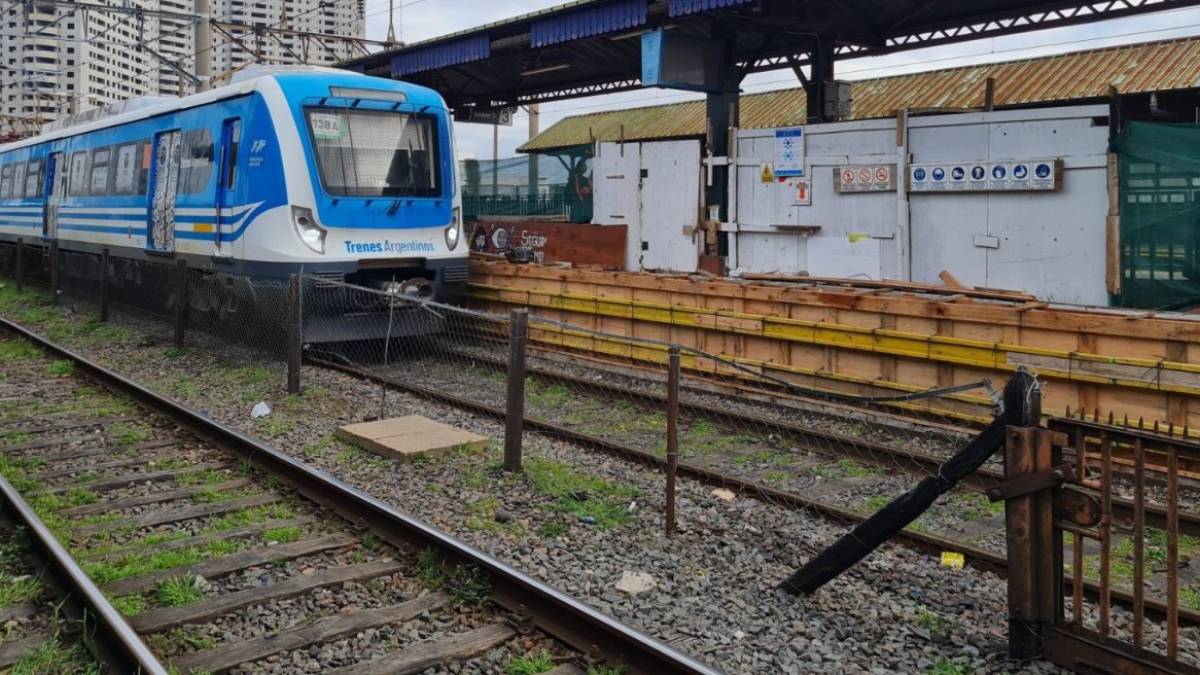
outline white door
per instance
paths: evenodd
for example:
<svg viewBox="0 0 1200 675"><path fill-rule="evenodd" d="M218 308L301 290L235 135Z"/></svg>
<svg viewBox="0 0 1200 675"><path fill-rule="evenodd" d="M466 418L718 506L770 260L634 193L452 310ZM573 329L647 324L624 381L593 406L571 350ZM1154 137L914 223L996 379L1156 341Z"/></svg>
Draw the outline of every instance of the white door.
<svg viewBox="0 0 1200 675"><path fill-rule="evenodd" d="M641 270L641 214L639 206L639 190L641 163L640 144L625 143L623 152L620 143L598 143L594 156L592 179L594 200L593 207L593 223L600 225L628 225L626 244L625 269L632 271Z"/></svg>
<svg viewBox="0 0 1200 675"><path fill-rule="evenodd" d="M682 272L695 272L698 267L699 244L703 235L697 226L700 221L700 187L701 171L700 142L692 140L643 143L641 147L641 248L643 269ZM626 143L626 154L630 149Z"/></svg>

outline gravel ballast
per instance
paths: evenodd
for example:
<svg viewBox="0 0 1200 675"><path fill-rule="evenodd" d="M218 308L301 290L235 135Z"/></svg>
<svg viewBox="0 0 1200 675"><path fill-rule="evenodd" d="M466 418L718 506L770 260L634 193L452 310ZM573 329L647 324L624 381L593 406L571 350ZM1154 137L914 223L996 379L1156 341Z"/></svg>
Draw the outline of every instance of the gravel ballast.
<svg viewBox="0 0 1200 675"><path fill-rule="evenodd" d="M437 403L392 392L381 402L380 388L336 372L306 367L301 376L307 393L300 397L285 396L283 363L241 346L215 345L203 336L192 337L199 347L182 351L169 349L165 324L140 317L115 316L112 324L122 332L104 340L84 330L56 339L121 373L264 440L468 542L723 671L731 673L1060 672L1048 663L1016 664L1006 661L1006 582L991 573L943 567L937 559L889 544L811 597L799 599L777 593L773 586L845 532L814 515L757 500L715 496L711 488L681 479L678 494L679 532L671 539L663 535L663 476L541 435L526 435L526 467L540 467L553 480L585 476L598 485L569 501L531 478L508 476L498 469L501 442L480 453L459 453L408 464L378 458L331 439L336 427L378 416L421 415L499 440L502 425ZM1196 629L1184 629L1181 653L1199 654ZM651 588L635 593L617 589L639 573ZM273 408L271 415L252 421L249 411L261 399ZM92 307L66 305L53 311L77 318ZM1148 641L1162 640L1158 626L1147 627ZM1118 612L1117 629L1129 620ZM47 326L30 326L45 334Z"/></svg>

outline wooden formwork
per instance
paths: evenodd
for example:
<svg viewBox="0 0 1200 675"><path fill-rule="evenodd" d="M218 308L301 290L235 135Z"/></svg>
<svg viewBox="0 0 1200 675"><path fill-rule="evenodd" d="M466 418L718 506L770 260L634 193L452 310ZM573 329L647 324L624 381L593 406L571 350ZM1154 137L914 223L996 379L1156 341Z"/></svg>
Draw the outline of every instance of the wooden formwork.
<svg viewBox="0 0 1200 675"><path fill-rule="evenodd" d="M614 335L600 339L554 326L531 326L531 342L590 351L635 361L665 361L665 350L628 343L619 335L675 342L734 359L750 368L806 386L854 394L913 392L991 379L999 388L1020 365L1033 370L1045 384L1044 407L1048 415L1084 409L1200 429L1200 317L1048 305L1023 294L889 283L824 280L742 280L586 270L472 260L468 296L476 307L496 312L527 305L534 314ZM937 399L923 404L949 416L983 418L993 406L985 391L976 391ZM694 358L683 367L701 371L712 365Z"/></svg>

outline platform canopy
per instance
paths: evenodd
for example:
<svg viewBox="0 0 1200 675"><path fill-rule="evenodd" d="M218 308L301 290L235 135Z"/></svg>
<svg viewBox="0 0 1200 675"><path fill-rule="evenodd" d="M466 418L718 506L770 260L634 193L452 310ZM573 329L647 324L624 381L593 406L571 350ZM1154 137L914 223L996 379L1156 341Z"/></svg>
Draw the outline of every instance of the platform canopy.
<svg viewBox="0 0 1200 675"><path fill-rule="evenodd" d="M658 28L699 37L720 37L741 75L784 68L801 69L815 60L823 63L816 73L829 76L834 60L889 53L1199 5L1200 0L1109 0L1086 2L1078 0L701 0L579 0L561 6L345 62L342 67L373 75L401 79L438 89L452 107L491 108L557 100L641 88L641 34Z"/></svg>

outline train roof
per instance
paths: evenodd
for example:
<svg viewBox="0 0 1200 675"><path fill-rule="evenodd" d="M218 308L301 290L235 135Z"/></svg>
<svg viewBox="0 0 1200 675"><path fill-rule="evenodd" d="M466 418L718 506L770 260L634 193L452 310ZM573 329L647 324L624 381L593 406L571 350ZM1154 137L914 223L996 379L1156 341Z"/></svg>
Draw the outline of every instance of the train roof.
<svg viewBox="0 0 1200 675"><path fill-rule="evenodd" d="M318 96L318 87L334 85L404 92L413 104L444 107L444 101L437 92L422 86L390 79L373 77L350 71L325 68L303 67L301 68L275 69L243 78L226 85L178 99L171 99L80 124L53 130L27 139L0 146L0 154L51 141L109 128L179 110L184 110L247 94L260 89L268 82L276 82L285 93L292 91L299 95Z"/></svg>

